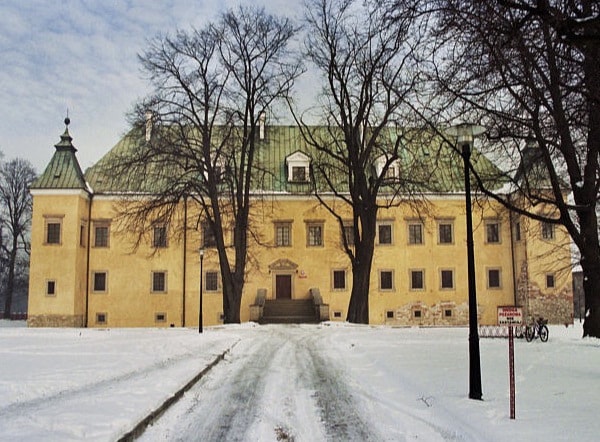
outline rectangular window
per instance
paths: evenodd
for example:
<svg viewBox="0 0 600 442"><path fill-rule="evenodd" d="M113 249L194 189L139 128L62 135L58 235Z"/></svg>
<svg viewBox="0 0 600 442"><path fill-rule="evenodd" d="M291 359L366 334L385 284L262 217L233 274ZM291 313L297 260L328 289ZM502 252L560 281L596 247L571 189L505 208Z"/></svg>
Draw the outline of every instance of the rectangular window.
<svg viewBox="0 0 600 442"><path fill-rule="evenodd" d="M554 224L545 222L542 222L541 226L542 238L546 240L550 240L554 239L555 234L554 233Z"/></svg>
<svg viewBox="0 0 600 442"><path fill-rule="evenodd" d="M153 229L153 247L158 248L163 248L167 247L167 229L165 225L155 225Z"/></svg>
<svg viewBox="0 0 600 442"><path fill-rule="evenodd" d="M410 289L413 290L423 290L424 288L424 270L411 270L410 273Z"/></svg>
<svg viewBox="0 0 600 442"><path fill-rule="evenodd" d="M94 229L94 247L109 247L109 224L95 224Z"/></svg>
<svg viewBox="0 0 600 442"><path fill-rule="evenodd" d="M161 312L159 313L155 313L155 322L158 323L162 323L166 322L166 313Z"/></svg>
<svg viewBox="0 0 600 442"><path fill-rule="evenodd" d="M452 316L452 309L444 309L444 317L447 318L451 318Z"/></svg>
<svg viewBox="0 0 600 442"><path fill-rule="evenodd" d="M393 319L394 317L394 312L393 310L390 310L386 311L386 318L389 319Z"/></svg>
<svg viewBox="0 0 600 442"><path fill-rule="evenodd" d="M423 225L420 223L410 223L408 226L408 240L409 244L423 244Z"/></svg>
<svg viewBox="0 0 600 442"><path fill-rule="evenodd" d="M378 227L378 243L381 244L392 244L392 225L390 224L379 224Z"/></svg>
<svg viewBox="0 0 600 442"><path fill-rule="evenodd" d="M305 167L301 166L296 166L292 167L292 181L297 182L304 182L308 181L307 176L307 170Z"/></svg>
<svg viewBox="0 0 600 442"><path fill-rule="evenodd" d="M520 241L521 239L521 224L520 222L516 222L515 225L515 239L516 241Z"/></svg>
<svg viewBox="0 0 600 442"><path fill-rule="evenodd" d="M550 273L548 274L546 274L546 288L555 288L555 278L554 274Z"/></svg>
<svg viewBox="0 0 600 442"><path fill-rule="evenodd" d="M203 221L202 226L202 243L204 248L212 248L216 247L216 239L213 231L210 227L209 223Z"/></svg>
<svg viewBox="0 0 600 442"><path fill-rule="evenodd" d="M352 224L347 224L343 226L344 232L344 236L346 240L348 246L354 246L355 242L355 235L354 228Z"/></svg>
<svg viewBox="0 0 600 442"><path fill-rule="evenodd" d="M281 247L287 247L291 246L291 223L287 222L275 223L275 242L276 246Z"/></svg>
<svg viewBox="0 0 600 442"><path fill-rule="evenodd" d="M310 247L323 246L323 223L316 224L312 223L307 225L307 245Z"/></svg>
<svg viewBox="0 0 600 442"><path fill-rule="evenodd" d="M165 293L167 290L167 279L166 272L162 271L153 271L152 274L152 293Z"/></svg>
<svg viewBox="0 0 600 442"><path fill-rule="evenodd" d="M422 317L422 313L421 310L414 310L413 312L414 318L420 318Z"/></svg>
<svg viewBox="0 0 600 442"><path fill-rule="evenodd" d="M332 272L332 276L333 282L332 280L333 289L336 290L345 290L346 288L346 271L344 270L335 270Z"/></svg>
<svg viewBox="0 0 600 442"><path fill-rule="evenodd" d="M61 244L61 222L55 221L48 221L46 224L46 244Z"/></svg>
<svg viewBox="0 0 600 442"><path fill-rule="evenodd" d="M79 243L81 247L85 247L86 245L86 225L88 225L84 222L83 221L80 225L79 236Z"/></svg>
<svg viewBox="0 0 600 442"><path fill-rule="evenodd" d="M218 291L219 286L218 281L218 272L214 271L207 271L205 274L205 290L208 292L214 292Z"/></svg>
<svg viewBox="0 0 600 442"><path fill-rule="evenodd" d="M96 324L106 324L107 322L107 314L105 313L96 313Z"/></svg>
<svg viewBox="0 0 600 442"><path fill-rule="evenodd" d="M93 272L93 291L96 292L101 293L105 293L107 290L107 272Z"/></svg>
<svg viewBox="0 0 600 442"><path fill-rule="evenodd" d="M441 270L440 272L441 288L444 289L453 289L454 287L454 274L453 270Z"/></svg>
<svg viewBox="0 0 600 442"><path fill-rule="evenodd" d="M380 290L393 290L394 286L393 285L393 271L389 270L383 270L379 272L379 286Z"/></svg>
<svg viewBox="0 0 600 442"><path fill-rule="evenodd" d="M488 288L501 288L501 274L500 269L488 269L487 273L488 277Z"/></svg>
<svg viewBox="0 0 600 442"><path fill-rule="evenodd" d="M46 295L51 296L57 295L56 294L56 281L54 280L47 280L46 283Z"/></svg>
<svg viewBox="0 0 600 442"><path fill-rule="evenodd" d="M485 223L486 229L486 243L500 243L500 223L496 221L489 221Z"/></svg>
<svg viewBox="0 0 600 442"><path fill-rule="evenodd" d="M438 240L439 244L453 244L453 224L448 222L440 222L438 225Z"/></svg>

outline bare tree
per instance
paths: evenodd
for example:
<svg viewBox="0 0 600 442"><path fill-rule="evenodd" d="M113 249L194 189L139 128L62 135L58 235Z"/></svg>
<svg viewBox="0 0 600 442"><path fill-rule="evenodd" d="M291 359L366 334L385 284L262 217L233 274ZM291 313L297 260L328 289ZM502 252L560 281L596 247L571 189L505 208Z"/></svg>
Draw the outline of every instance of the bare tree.
<svg viewBox="0 0 600 442"><path fill-rule="evenodd" d="M141 129L147 125L148 140L145 145L111 161L108 169L116 173L125 173L128 186L143 192L144 196L123 206L122 214L137 231L140 239L149 228L153 219L171 220L179 214L181 205L193 200L199 206L197 224L205 223L211 238L209 244L217 249L223 287L224 322L230 323L240 322L240 307L248 258L249 218L252 191L255 184L255 156L259 140L259 125L267 110L288 99L295 80L301 72L301 64L293 59L288 47L297 30L289 19L268 14L263 9L241 8L223 13L219 22L191 32L180 31L173 37L157 37L139 58L154 88L154 94L136 107L134 124ZM233 254L228 253L229 245L224 235L233 228Z"/></svg>
<svg viewBox="0 0 600 442"><path fill-rule="evenodd" d="M490 153L505 160L505 177L514 180L511 197L493 192L480 182L482 190L514 211L540 221L563 225L579 250L584 277L586 308L584 336L600 337L600 253L597 212L600 186L600 64L600 4L593 0L575 2L558 0L504 0L493 2L454 0L441 0L435 4L439 7L437 35L439 43L435 67L438 83L451 101L446 108L458 110L483 122L490 130L487 144Z"/></svg>
<svg viewBox="0 0 600 442"><path fill-rule="evenodd" d="M36 177L34 168L28 161L18 158L0 164L0 211L2 215L0 219L0 232L7 232L7 240L5 244L3 235L1 240L2 253L6 258L6 267L7 273L4 294L5 299L4 308L5 317L10 317L15 286L15 282L17 278L16 272L20 253L29 254L30 246L27 234L30 226L32 206L29 186Z"/></svg>
<svg viewBox="0 0 600 442"><path fill-rule="evenodd" d="M320 201L339 222L343 248L351 261L353 282L347 320L356 323L369 323L369 287L379 209L397 204L399 192L408 193L418 174L409 172L415 165L412 149L414 135L425 136L417 127L409 102L418 94L419 77L415 69L414 49L420 44L421 34L416 13L416 2L406 0L392 22L388 20L382 3L377 1L327 0L316 0L306 5L307 34L307 54L324 79L321 104L317 110L324 123L322 127L312 129L307 125L301 125L304 137L317 153L312 165L313 177L317 184L315 194ZM323 191L334 195L333 201L322 196ZM350 213L351 222L344 218Z"/></svg>

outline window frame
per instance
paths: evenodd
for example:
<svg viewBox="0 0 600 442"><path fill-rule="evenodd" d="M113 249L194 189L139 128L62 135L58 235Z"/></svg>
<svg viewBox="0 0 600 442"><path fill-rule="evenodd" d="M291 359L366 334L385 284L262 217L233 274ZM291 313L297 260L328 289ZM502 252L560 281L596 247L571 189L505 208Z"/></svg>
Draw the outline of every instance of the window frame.
<svg viewBox="0 0 600 442"><path fill-rule="evenodd" d="M438 230L437 240L439 245L454 245L454 222L451 220L439 220L437 224ZM449 227L449 231L450 239L449 241L442 240L442 227Z"/></svg>
<svg viewBox="0 0 600 442"><path fill-rule="evenodd" d="M168 272L165 270L152 270L151 273L151 283L150 290L152 294L166 294L168 291ZM163 286L162 289L156 287L157 280L156 278L161 274L163 278L162 283Z"/></svg>
<svg viewBox="0 0 600 442"><path fill-rule="evenodd" d="M554 273L550 272L545 274L545 288L548 289L555 289L556 287L556 277ZM548 283L551 281L551 284Z"/></svg>
<svg viewBox="0 0 600 442"><path fill-rule="evenodd" d="M168 231L166 223L154 223L153 228L152 247L157 249L162 248L168 248ZM157 236L157 231L159 233Z"/></svg>
<svg viewBox="0 0 600 442"><path fill-rule="evenodd" d="M97 270L92 271L92 292L94 293L103 294L108 293L108 271L104 270ZM103 288L98 288L97 284L99 280L97 280L97 276L101 276L99 275L104 275Z"/></svg>
<svg viewBox="0 0 600 442"><path fill-rule="evenodd" d="M502 288L502 271L500 267L488 267L486 270L486 283L487 289L494 290L501 290ZM497 285L493 285L491 284L492 280L491 276L491 272L497 272L497 277L498 283Z"/></svg>
<svg viewBox="0 0 600 442"><path fill-rule="evenodd" d="M292 234L292 221L275 221L274 224L274 241L275 247L293 247ZM287 236L285 233L287 230Z"/></svg>
<svg viewBox="0 0 600 442"><path fill-rule="evenodd" d="M409 269L409 289L412 291L424 291L426 287L425 280L425 269L420 268L416 268L414 269ZM421 287L415 287L414 283L415 281L413 278L413 274L417 274L418 273L422 274L421 275Z"/></svg>
<svg viewBox="0 0 600 442"><path fill-rule="evenodd" d="M455 290L455 272L453 268L443 268L439 270L440 286L440 290L444 290L446 291L451 290ZM447 273L445 272L450 272L451 280L451 286L445 286L444 283L444 273Z"/></svg>
<svg viewBox="0 0 600 442"><path fill-rule="evenodd" d="M106 325L108 322L108 314L105 312L96 312L95 319L95 324L100 325Z"/></svg>
<svg viewBox="0 0 600 442"><path fill-rule="evenodd" d="M110 248L110 222L102 221L94 221L93 224L94 237L93 248ZM100 236L98 234L99 229L106 229L106 237ZM105 239L99 244L99 238Z"/></svg>
<svg viewBox="0 0 600 442"><path fill-rule="evenodd" d="M392 269L380 269L378 272L378 277L379 291L388 292L394 291L395 289L395 285L394 270ZM383 287L383 274L389 274L390 280L390 287Z"/></svg>
<svg viewBox="0 0 600 442"><path fill-rule="evenodd" d="M555 225L552 223L541 221L541 228L540 226L541 232L541 238L546 241L552 241L554 240L556 236L555 231Z"/></svg>
<svg viewBox="0 0 600 442"><path fill-rule="evenodd" d="M45 294L46 296L55 297L57 296L57 281L54 279L47 279L46 282L46 287ZM50 290L50 286L52 283L52 290Z"/></svg>
<svg viewBox="0 0 600 442"><path fill-rule="evenodd" d="M44 245L58 246L62 245L63 235L63 230L62 228L64 215L52 215L50 216L44 216ZM57 226L58 232L51 232L50 226ZM59 236L55 239L55 235ZM51 233L53 234L51 239Z"/></svg>
<svg viewBox="0 0 600 442"><path fill-rule="evenodd" d="M346 240L346 245L347 243L348 247L352 247L355 246L356 235L355 232L354 226L352 222L344 222L343 225L343 232L342 232L344 236L342 239L341 237L342 245L345 237Z"/></svg>
<svg viewBox="0 0 600 442"><path fill-rule="evenodd" d="M202 235L202 247L206 249L216 248L217 244L216 243L216 237L212 231L208 222L205 221L201 223Z"/></svg>
<svg viewBox="0 0 600 442"><path fill-rule="evenodd" d="M424 230L424 223L420 221L408 221L407 225L408 239L408 245L425 245ZM413 230L417 226L418 228L418 239Z"/></svg>
<svg viewBox="0 0 600 442"><path fill-rule="evenodd" d="M393 223L392 221L382 221L377 223L377 245L389 246L394 244ZM381 231L382 228L389 228L389 241L382 242L382 238ZM388 237L384 236L385 239L388 239Z"/></svg>
<svg viewBox="0 0 600 442"><path fill-rule="evenodd" d="M484 222L485 230L485 244L501 244L502 242L501 228L501 224L500 220L495 219L493 220L487 220ZM495 236L489 234L494 232L489 229L495 226L496 232L495 230Z"/></svg>
<svg viewBox="0 0 600 442"><path fill-rule="evenodd" d="M215 293L220 291L221 287L221 285L219 281L219 272L214 270L206 270L203 275L204 281L204 291L208 292L209 293ZM209 275L210 274L212 279L212 275L214 275L215 281L215 286L213 289L213 285L209 286Z"/></svg>
<svg viewBox="0 0 600 442"><path fill-rule="evenodd" d="M331 269L331 287L332 291L347 291L348 289L347 273L348 273L346 269L335 268L337 269ZM340 280L336 280L336 273L341 273L343 277L343 287L336 287L336 282Z"/></svg>
<svg viewBox="0 0 600 442"><path fill-rule="evenodd" d="M306 247L324 247L324 222L320 221L306 221ZM314 237L311 233L311 229L315 229L318 228L320 232L319 235L319 239L318 243L314 241Z"/></svg>

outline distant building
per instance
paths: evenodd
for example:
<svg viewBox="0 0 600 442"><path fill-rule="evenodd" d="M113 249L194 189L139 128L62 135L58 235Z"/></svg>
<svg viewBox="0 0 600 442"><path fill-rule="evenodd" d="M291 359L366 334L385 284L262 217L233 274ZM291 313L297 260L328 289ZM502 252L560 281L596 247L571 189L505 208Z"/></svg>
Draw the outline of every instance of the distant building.
<svg viewBox="0 0 600 442"><path fill-rule="evenodd" d="M124 198L124 190L113 185L119 180L107 180L100 168L114 152L142 146L146 135L132 130L99 163L82 173L67 127L44 173L32 184L33 210L28 326L150 327L191 326L198 325L199 297L199 248L204 246L203 275L203 320L206 326L222 322L222 302L219 267L209 234L201 223L169 224L156 220L155 229L137 249L133 248L134 237L115 223L115 205ZM298 129L290 126L262 127L259 166L268 176L256 190L252 216L257 236L265 241L250 243L253 264L248 270L241 307L241 320L257 319L254 307L258 294L268 299L308 299L319 292L331 320L345 320L351 289L351 266L341 247L341 232L336 221L307 190L312 152L302 140ZM438 180L438 191L427 192L428 211L416 212L414 205L404 204L380 211L372 270L369 308L371 324L410 325L464 325L468 323L468 301L464 196L460 164L447 164L430 173L432 181ZM515 216L492 200L478 203L473 211L479 323L496 324L498 306L521 304L527 315L543 316L558 324L573 320L573 297L568 236L563 228ZM482 155L476 167L494 167ZM188 202L187 214L199 211Z"/></svg>

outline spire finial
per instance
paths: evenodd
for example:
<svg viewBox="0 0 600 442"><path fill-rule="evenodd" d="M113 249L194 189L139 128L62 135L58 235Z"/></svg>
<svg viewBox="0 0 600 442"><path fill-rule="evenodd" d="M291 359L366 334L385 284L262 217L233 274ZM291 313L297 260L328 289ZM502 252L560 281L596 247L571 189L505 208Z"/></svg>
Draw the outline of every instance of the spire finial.
<svg viewBox="0 0 600 442"><path fill-rule="evenodd" d="M65 117L64 122L67 127L68 130L68 125L70 124L69 111L68 107L66 110L66 119Z"/></svg>

